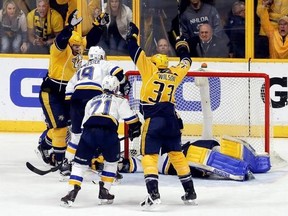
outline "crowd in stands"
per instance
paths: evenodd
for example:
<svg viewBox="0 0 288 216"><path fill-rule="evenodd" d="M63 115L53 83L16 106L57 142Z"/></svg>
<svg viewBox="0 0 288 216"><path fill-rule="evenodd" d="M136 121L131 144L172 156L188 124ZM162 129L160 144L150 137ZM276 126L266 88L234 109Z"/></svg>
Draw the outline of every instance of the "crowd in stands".
<svg viewBox="0 0 288 216"><path fill-rule="evenodd" d="M245 0L222 0L218 1L208 0L182 0L178 6L177 1L169 2L162 0L155 1L149 0L141 0L140 5L140 30L140 42L148 56L164 52L169 56L175 56L173 36L181 34L188 40L191 57L240 58L246 58L245 51L247 36L245 30L247 26L245 22ZM0 49L1 53L49 54L49 49L55 37L67 24L68 15L77 8L77 0L0 0ZM254 58L287 58L288 48L286 37L288 32L287 26L288 0L257 0L254 4L255 27L254 44ZM103 11L109 13L110 21L105 27L103 35L99 44L107 51L107 55L118 56L128 56L128 51L126 41L126 36L129 24L133 19L133 1L127 0L105 0L102 6L100 0L82 0L81 5L81 15L83 19L81 26L82 36L86 35L93 26L93 20Z"/></svg>

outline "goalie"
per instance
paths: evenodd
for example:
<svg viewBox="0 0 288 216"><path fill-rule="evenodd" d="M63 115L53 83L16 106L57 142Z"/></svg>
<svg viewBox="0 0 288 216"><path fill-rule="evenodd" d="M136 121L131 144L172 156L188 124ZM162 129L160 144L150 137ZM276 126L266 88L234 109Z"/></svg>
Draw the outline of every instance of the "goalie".
<svg viewBox="0 0 288 216"><path fill-rule="evenodd" d="M229 179L239 181L249 180L254 178L253 173L262 173L266 172L271 168L269 155L257 155L255 151L251 146L247 149L247 144L240 140L228 141L227 137L221 139L221 146L216 140L199 140L192 143L188 142L182 146L182 150L189 164L192 176L200 178ZM135 156L128 159L121 158L118 167L120 172L125 173L143 172L141 165L141 156ZM173 166L170 162L167 154L163 154L159 159L158 170L160 174L172 175L176 175L176 172ZM241 149L242 145L242 153L230 149ZM243 155L243 157L235 156L235 153L239 155Z"/></svg>

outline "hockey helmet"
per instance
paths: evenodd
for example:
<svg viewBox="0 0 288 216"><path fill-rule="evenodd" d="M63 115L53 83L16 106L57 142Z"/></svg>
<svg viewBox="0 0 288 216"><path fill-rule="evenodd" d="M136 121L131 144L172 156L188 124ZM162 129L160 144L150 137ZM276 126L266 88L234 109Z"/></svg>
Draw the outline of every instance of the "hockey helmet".
<svg viewBox="0 0 288 216"><path fill-rule="evenodd" d="M78 45L79 46L83 45L83 41L84 42L82 37L81 34L75 31L72 31L72 35L69 40L69 44L70 46L74 45Z"/></svg>
<svg viewBox="0 0 288 216"><path fill-rule="evenodd" d="M103 60L106 59L106 54L103 48L99 46L91 46L88 52L88 56L89 60L95 59L99 60Z"/></svg>
<svg viewBox="0 0 288 216"><path fill-rule="evenodd" d="M154 63L158 69L166 69L168 66L168 59L167 55L163 54L156 54L152 56L151 59L152 63Z"/></svg>
<svg viewBox="0 0 288 216"><path fill-rule="evenodd" d="M108 90L114 93L116 93L120 90L119 89L120 84L116 76L108 75L106 76L105 76L102 82L102 86L103 90Z"/></svg>

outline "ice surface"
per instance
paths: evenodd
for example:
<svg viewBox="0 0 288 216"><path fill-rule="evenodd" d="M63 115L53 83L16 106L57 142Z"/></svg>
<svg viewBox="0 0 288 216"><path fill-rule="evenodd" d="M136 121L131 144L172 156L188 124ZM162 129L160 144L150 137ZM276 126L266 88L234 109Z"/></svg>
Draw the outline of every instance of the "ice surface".
<svg viewBox="0 0 288 216"><path fill-rule="evenodd" d="M68 191L68 182L58 182L59 173L52 173L42 176L33 173L25 167L26 160L30 162L41 169L45 169L41 162L35 155L34 150L37 144L39 134L5 133L0 133L0 216L51 216L55 215L62 216L92 216L151 215L180 216L184 215L203 216L216 215L223 216L227 215L232 216L283 216L288 214L288 166L286 161L288 161L288 146L287 139L278 139L274 141L274 149L276 153L273 153L272 168L267 174L255 174L256 179L245 182L241 182L222 180L212 180L194 179L195 188L198 196L198 206L190 206L184 205L180 198L184 193L180 183L176 176L168 176L160 175L159 186L162 204L153 213L143 211L138 204L146 197L146 190L142 173L134 174L125 174L120 184L112 186L111 193L115 194L115 199L113 205L98 205L98 185L93 184L90 180L95 178L88 173L73 207L69 208L60 207L60 200Z"/></svg>

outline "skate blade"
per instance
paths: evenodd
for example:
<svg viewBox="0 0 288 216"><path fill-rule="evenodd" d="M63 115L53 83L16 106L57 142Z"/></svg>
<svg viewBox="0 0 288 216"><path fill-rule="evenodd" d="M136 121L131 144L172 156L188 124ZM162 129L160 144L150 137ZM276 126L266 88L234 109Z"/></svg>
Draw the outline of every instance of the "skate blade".
<svg viewBox="0 0 288 216"><path fill-rule="evenodd" d="M65 202L61 201L60 206L63 207L67 208L72 207L73 203L72 201Z"/></svg>
<svg viewBox="0 0 288 216"><path fill-rule="evenodd" d="M157 200L154 200L152 204L149 204L147 200L144 201L140 203L140 205L143 211L148 211L155 210L159 209L161 205L159 204L161 204L161 200L159 199L155 199Z"/></svg>
<svg viewBox="0 0 288 216"><path fill-rule="evenodd" d="M196 200L186 200L184 201L183 201L185 205L190 205L197 206L198 204Z"/></svg>
<svg viewBox="0 0 288 216"><path fill-rule="evenodd" d="M99 199L99 201L98 205L107 205L112 204L114 200L103 199Z"/></svg>

